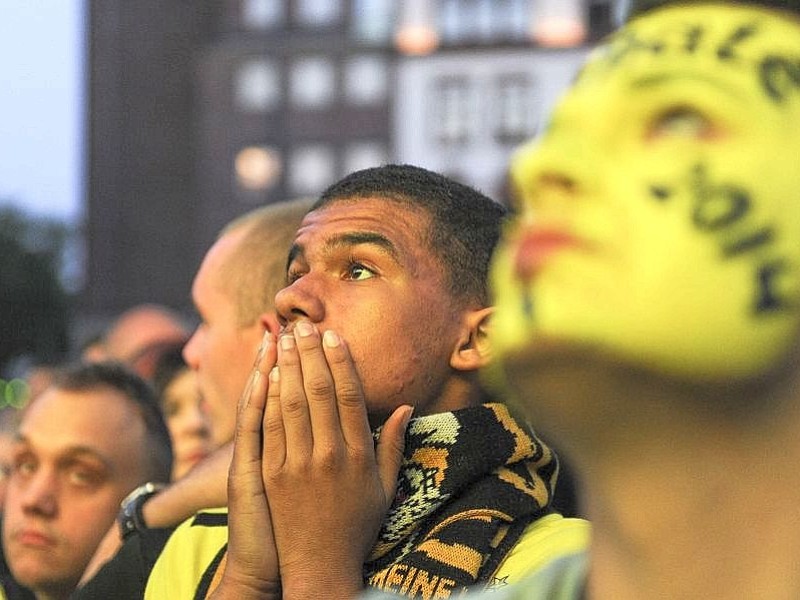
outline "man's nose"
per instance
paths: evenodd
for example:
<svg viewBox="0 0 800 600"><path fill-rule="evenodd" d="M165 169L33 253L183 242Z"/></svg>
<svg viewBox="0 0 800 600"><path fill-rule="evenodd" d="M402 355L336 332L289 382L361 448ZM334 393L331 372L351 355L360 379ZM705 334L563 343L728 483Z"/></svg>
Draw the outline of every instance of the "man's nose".
<svg viewBox="0 0 800 600"><path fill-rule="evenodd" d="M291 323L300 318L305 318L313 322L318 323L322 321L325 315L324 304L322 300L324 291L322 277L314 274L305 274L288 286L278 292L275 298L275 304L280 320L285 324Z"/></svg>
<svg viewBox="0 0 800 600"><path fill-rule="evenodd" d="M198 327L194 332L183 348L182 354L185 361L190 368L196 371L199 365L199 354L198 350L200 331Z"/></svg>
<svg viewBox="0 0 800 600"><path fill-rule="evenodd" d="M55 515L57 510L57 501L59 484L57 475L53 470L39 468L36 473L25 482L18 486L20 493L20 500L22 508L25 512L51 517Z"/></svg>

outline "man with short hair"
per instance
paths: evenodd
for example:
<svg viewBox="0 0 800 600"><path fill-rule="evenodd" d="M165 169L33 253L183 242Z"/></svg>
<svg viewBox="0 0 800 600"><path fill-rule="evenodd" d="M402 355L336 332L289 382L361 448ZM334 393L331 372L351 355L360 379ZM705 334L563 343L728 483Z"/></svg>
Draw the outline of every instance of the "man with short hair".
<svg viewBox="0 0 800 600"><path fill-rule="evenodd" d="M127 365L145 379L152 377L154 350L162 346L182 342L188 337L189 329L181 316L168 307L157 304L147 303L129 308L116 318L103 337L102 346L106 360L115 360Z"/></svg>
<svg viewBox="0 0 800 600"><path fill-rule="evenodd" d="M26 408L13 445L2 531L5 559L14 578L41 599L67 598L74 590L103 535L115 521L121 500L136 487L148 481L168 481L172 464L172 453L169 435L154 394L143 380L116 363L97 363L64 370L45 391Z"/></svg>
<svg viewBox="0 0 800 600"><path fill-rule="evenodd" d="M210 417L213 442L218 446L232 440L237 403L252 367L253 359L266 332L277 333L280 327L274 307L274 294L284 285L286 254L302 217L311 205L311 200L300 199L263 206L238 217L225 226L205 256L193 283L192 294L201 322L184 348L184 358L197 375L204 406ZM188 474L156 494L145 494L132 500L129 509L141 515L121 550L105 568L100 569L116 552L121 542L115 530L108 543L94 559L84 579L86 583L80 590L79 598L141 598L149 572L172 528L202 509L225 506L227 502L227 478L231 447L228 443L193 468Z"/></svg>
<svg viewBox="0 0 800 600"><path fill-rule="evenodd" d="M229 486L231 523L229 553L222 547L199 579L198 589L178 592L198 596L316 598L354 595L365 586L393 590L411 598L447 597L473 585L500 586L521 576L519 565L585 542L585 527L549 513L557 462L548 447L481 387L478 370L489 360L487 337L492 309L488 301L486 274L506 211L475 190L430 171L407 165L389 165L353 173L327 189L303 220L289 253L287 285L275 298L284 329L277 343L267 339L241 409ZM199 528L185 525L173 536L149 580L147 598L157 598L167 592L169 575L181 566L180 540ZM382 426L376 449L370 427Z"/></svg>

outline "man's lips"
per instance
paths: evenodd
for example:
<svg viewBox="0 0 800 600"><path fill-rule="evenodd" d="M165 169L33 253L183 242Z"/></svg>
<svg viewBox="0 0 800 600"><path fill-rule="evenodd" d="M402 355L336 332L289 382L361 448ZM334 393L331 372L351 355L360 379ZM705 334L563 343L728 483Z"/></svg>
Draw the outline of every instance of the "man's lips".
<svg viewBox="0 0 800 600"><path fill-rule="evenodd" d="M585 246L578 238L566 232L558 230L530 230L522 236L517 246L514 264L514 270L517 277L524 281L528 280L536 274L553 254L568 248L579 248Z"/></svg>
<svg viewBox="0 0 800 600"><path fill-rule="evenodd" d="M26 546L37 547L50 547L56 545L56 539L49 535L40 531L33 529L21 529L14 536L19 543Z"/></svg>

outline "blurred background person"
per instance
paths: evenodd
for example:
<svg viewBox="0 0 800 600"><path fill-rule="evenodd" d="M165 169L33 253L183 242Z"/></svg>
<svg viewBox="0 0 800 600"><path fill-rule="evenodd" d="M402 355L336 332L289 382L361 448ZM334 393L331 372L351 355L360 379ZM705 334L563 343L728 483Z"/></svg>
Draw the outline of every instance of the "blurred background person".
<svg viewBox="0 0 800 600"><path fill-rule="evenodd" d="M213 449L210 420L202 404L202 399L196 375L188 366L182 355L182 344L174 344L162 352L155 364L152 381L172 440L174 459L172 479L177 479L185 474L196 464L208 456Z"/></svg>
<svg viewBox="0 0 800 600"><path fill-rule="evenodd" d="M103 347L107 359L118 361L129 366L138 374L148 380L152 378L154 365L162 349L173 344L185 342L189 337L191 330L180 315L166 306L148 303L135 306L120 314L110 326L103 337Z"/></svg>
<svg viewBox="0 0 800 600"><path fill-rule="evenodd" d="M117 516L121 500L138 486L150 481L167 482L173 465L169 434L152 390L143 380L120 365L111 362L78 366L64 371L52 385L29 405L23 415L13 446L3 522L2 541L9 572L0 573L5 585L9 576L34 592L37 598L67 598L73 591L102 538Z"/></svg>

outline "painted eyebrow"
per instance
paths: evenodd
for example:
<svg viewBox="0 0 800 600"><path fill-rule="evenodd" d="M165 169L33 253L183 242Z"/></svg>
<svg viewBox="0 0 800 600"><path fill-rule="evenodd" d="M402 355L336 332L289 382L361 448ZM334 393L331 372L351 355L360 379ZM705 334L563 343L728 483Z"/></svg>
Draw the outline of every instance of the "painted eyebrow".
<svg viewBox="0 0 800 600"><path fill-rule="evenodd" d="M742 99L741 91L715 78L695 73L659 73L640 77L631 83L630 87L633 89L645 89L676 81L686 80L697 81L707 84L735 97Z"/></svg>
<svg viewBox="0 0 800 600"><path fill-rule="evenodd" d="M333 236L325 242L323 249L323 253L330 253L336 250L361 245L370 245L378 247L381 251L392 259L396 263L400 264L399 254L395 245L385 236L381 234L373 232L348 232ZM305 251L302 245L297 244L293 244L289 252L287 263L287 269L297 258L301 258L305 256Z"/></svg>

